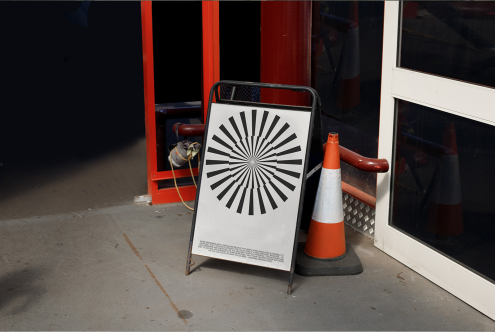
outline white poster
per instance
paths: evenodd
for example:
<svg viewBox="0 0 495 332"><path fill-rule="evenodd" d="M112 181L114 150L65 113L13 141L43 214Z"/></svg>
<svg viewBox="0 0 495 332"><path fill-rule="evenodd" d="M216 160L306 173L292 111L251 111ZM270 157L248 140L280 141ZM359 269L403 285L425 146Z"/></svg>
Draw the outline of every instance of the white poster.
<svg viewBox="0 0 495 332"><path fill-rule="evenodd" d="M311 112L276 109L271 109L213 103L211 108L202 174L202 180L197 207L195 230L192 253L199 255L290 271L296 229Z"/></svg>

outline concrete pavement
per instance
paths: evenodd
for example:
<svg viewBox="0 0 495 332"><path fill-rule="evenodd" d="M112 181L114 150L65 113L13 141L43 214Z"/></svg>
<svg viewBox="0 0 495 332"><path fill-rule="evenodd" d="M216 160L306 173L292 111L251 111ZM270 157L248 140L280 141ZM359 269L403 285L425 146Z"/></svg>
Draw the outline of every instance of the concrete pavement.
<svg viewBox="0 0 495 332"><path fill-rule="evenodd" d="M374 247L372 241L351 229L347 229L347 239L363 262L364 272L356 276L328 277L295 277L293 295L286 294L288 272L194 256L196 263L190 276L184 276L185 264L192 214L180 204L153 206L135 206L129 204L105 208L82 210L61 214L0 221L0 330L495 330L495 322Z"/></svg>

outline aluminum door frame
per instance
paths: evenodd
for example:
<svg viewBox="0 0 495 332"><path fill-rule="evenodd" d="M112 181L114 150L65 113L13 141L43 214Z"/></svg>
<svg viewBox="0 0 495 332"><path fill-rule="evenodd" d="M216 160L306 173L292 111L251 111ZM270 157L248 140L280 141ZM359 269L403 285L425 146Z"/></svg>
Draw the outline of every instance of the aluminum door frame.
<svg viewBox="0 0 495 332"><path fill-rule="evenodd" d="M398 67L398 52L400 44L401 1L385 1L383 48L382 78L378 158L394 161L394 145L395 107L397 99L411 102L452 114L495 126L495 113L492 108L495 103L495 89L478 85ZM495 320L495 284L437 251L430 248L389 224L391 207L392 172L377 174L377 201L376 205L375 246L444 289L491 318ZM391 170L395 169L392 163Z"/></svg>

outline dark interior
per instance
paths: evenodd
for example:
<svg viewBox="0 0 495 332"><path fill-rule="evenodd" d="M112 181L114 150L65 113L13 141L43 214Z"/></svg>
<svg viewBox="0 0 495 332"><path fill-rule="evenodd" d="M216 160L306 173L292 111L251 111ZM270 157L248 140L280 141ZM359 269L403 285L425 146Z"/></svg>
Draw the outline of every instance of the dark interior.
<svg viewBox="0 0 495 332"><path fill-rule="evenodd" d="M0 160L7 166L13 163L35 163L40 160L80 157L89 158L94 155L124 144L144 134L144 109L142 53L141 48L141 19L139 2L90 2L85 15L80 2L1 2L0 7L0 25L2 32L2 51L0 55L2 66L2 120L0 124Z"/></svg>

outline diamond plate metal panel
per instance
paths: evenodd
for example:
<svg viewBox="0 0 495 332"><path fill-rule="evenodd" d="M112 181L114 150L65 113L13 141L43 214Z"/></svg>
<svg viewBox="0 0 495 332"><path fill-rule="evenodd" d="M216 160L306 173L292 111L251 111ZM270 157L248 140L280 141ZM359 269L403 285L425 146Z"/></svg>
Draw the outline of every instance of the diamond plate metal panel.
<svg viewBox="0 0 495 332"><path fill-rule="evenodd" d="M370 238L374 238L375 226L375 220L374 218L375 214L375 210L357 199L343 192L343 198L344 222L348 225Z"/></svg>

